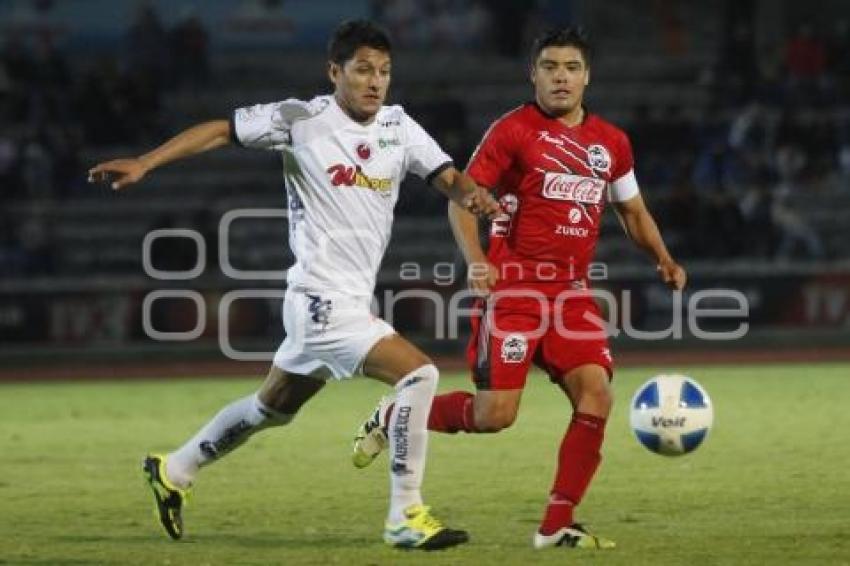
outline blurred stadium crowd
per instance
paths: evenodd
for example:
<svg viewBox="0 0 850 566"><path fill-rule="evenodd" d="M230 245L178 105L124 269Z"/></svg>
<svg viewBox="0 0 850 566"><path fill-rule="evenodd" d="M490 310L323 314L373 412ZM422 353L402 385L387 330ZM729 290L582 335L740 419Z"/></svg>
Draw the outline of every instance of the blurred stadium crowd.
<svg viewBox="0 0 850 566"><path fill-rule="evenodd" d="M488 122L529 97L523 60L530 35L542 26L585 19L598 48L590 94L590 108L611 117L632 135L638 178L672 247L682 260L733 258L766 262L831 261L847 257L845 243L850 235L850 83L850 28L846 19L782 23L785 34L770 43L758 42L757 1L726 2L723 10L656 0L638 14L624 1L619 19L594 11L588 2L439 0L373 0L368 9L393 32L402 59L457 67L454 72L415 75L399 66L393 95L464 165ZM234 105L325 91L320 50L291 45L292 61L307 61L317 67L299 78L286 52L260 55L253 51L216 50L203 21L192 10L166 24L152 4L142 3L122 34L121 48L94 53L65 48L68 39L50 27L20 30L4 25L0 67L0 267L3 277L138 272L142 236L153 227L192 227L208 235L213 256L218 213L237 201L282 206L277 161L226 152L198 166L178 167L154 177L124 203L151 211L146 217L124 216L118 200L85 184L85 170L99 158L138 153L195 120L217 118ZM400 254L416 253L423 243L442 242L439 253L454 254L442 220L444 205L440 198L409 189L398 204ZM193 264L192 251L173 244L159 252L163 268ZM268 239L269 254L252 245L246 263L260 265L280 257L279 239ZM51 11L52 1L35 2L36 10ZM268 1L268 8L286 9L286 2ZM606 255L605 238L599 243L602 260Z"/></svg>

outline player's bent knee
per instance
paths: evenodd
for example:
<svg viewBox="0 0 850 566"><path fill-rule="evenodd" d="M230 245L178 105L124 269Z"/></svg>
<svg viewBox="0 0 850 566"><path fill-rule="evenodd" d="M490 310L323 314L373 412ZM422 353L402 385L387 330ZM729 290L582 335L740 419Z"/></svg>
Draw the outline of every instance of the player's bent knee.
<svg viewBox="0 0 850 566"><path fill-rule="evenodd" d="M489 417L484 419L476 419L475 424L475 431L481 433L496 433L510 427L513 423L513 419L511 419L500 417Z"/></svg>
<svg viewBox="0 0 850 566"><path fill-rule="evenodd" d="M484 433L494 433L503 430L512 426L516 419L517 411L507 407L501 407L494 409L490 409L482 413L476 413L475 418L475 427L476 431Z"/></svg>
<svg viewBox="0 0 850 566"><path fill-rule="evenodd" d="M438 368L429 360L426 364L422 365L418 370L416 370L415 374L426 378L434 381L435 383L439 381L440 374Z"/></svg>
<svg viewBox="0 0 850 566"><path fill-rule="evenodd" d="M594 387L583 391L577 404L585 410L591 410L594 414L603 415L607 415L613 407L614 401L613 393L609 387Z"/></svg>
<svg viewBox="0 0 850 566"><path fill-rule="evenodd" d="M430 363L421 366L411 372L398 381L395 387L398 390L419 384L423 384L429 388L433 393L436 389L439 379L440 374L438 368L434 365Z"/></svg>
<svg viewBox="0 0 850 566"><path fill-rule="evenodd" d="M286 373L274 367L257 394L257 400L268 410L278 414L294 416L302 406L324 387L325 381L309 377Z"/></svg>
<svg viewBox="0 0 850 566"><path fill-rule="evenodd" d="M295 414L293 413L282 412L265 404L259 397L259 395L255 395L255 406L257 411L263 418L263 419L259 426L264 427L282 426L288 424L294 419Z"/></svg>
<svg viewBox="0 0 850 566"><path fill-rule="evenodd" d="M614 401L613 392L609 386L605 385L606 386L601 386L592 390L591 394L594 398L598 404L606 406L610 408L613 404Z"/></svg>

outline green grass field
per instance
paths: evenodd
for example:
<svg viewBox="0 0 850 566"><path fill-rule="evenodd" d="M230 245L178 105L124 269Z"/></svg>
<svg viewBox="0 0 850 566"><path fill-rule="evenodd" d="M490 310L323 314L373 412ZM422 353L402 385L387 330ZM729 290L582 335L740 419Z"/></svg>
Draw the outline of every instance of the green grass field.
<svg viewBox="0 0 850 566"><path fill-rule="evenodd" d="M252 380L185 380L115 383L3 385L0 393L0 564L471 564L691 564L850 564L847 524L850 517L850 436L845 408L850 398L850 367L838 365L675 368L693 375L712 394L716 413L713 434L696 453L675 460L650 454L634 440L627 425L628 401L640 382L663 368L624 369L616 377L618 404L609 427L602 468L581 509L580 519L619 543L616 551L598 552L555 549L534 552L529 543L542 511L553 472L555 452L570 415L561 393L540 376L531 378L517 425L497 435L432 435L424 498L447 523L471 530L472 542L464 547L431 554L405 553L385 548L380 539L388 486L384 461L362 472L349 464L350 437L385 387L364 379L329 385L289 427L263 432L230 457L203 471L186 514L187 537L177 544L166 538L154 520L138 464L146 450L169 450L192 433L224 403L253 389ZM470 388L464 378L443 377L442 389Z"/></svg>

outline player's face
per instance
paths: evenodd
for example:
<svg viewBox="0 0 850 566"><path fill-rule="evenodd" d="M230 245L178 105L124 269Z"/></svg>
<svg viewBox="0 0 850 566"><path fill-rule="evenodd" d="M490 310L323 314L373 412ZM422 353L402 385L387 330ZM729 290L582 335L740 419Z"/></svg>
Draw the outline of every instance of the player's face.
<svg viewBox="0 0 850 566"><path fill-rule="evenodd" d="M551 46L543 49L537 58L531 73L531 80L534 85L537 103L548 113L557 116L567 114L579 108L582 102L584 90L589 81L589 70L580 50L570 46Z"/></svg>
<svg viewBox="0 0 850 566"><path fill-rule="evenodd" d="M380 109L386 98L391 76L391 63L390 56L387 52L363 46L357 49L353 56L341 66L332 62L329 67L329 76L335 87L335 95L338 102L345 112L355 120L361 122L371 121Z"/></svg>

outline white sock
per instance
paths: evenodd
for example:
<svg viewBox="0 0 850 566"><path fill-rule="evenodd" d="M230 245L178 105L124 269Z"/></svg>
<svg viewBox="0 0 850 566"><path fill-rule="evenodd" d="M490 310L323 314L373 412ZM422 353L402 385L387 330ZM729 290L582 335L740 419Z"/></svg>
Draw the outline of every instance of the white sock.
<svg viewBox="0 0 850 566"><path fill-rule="evenodd" d="M428 435L427 426L428 417L439 378L439 372L434 365L429 364L415 370L400 380L396 385L396 400L388 425L391 490L391 497L388 523L397 524L405 519L404 510L411 505L422 503L420 490L422 481L426 456Z"/></svg>
<svg viewBox="0 0 850 566"><path fill-rule="evenodd" d="M270 426L283 425L291 421L294 415L288 415L272 410L261 402L255 393L227 405L194 436L180 448L168 454L166 462L166 475L169 481L179 488L189 487L194 480L199 468L221 457L247 440L252 434Z"/></svg>

